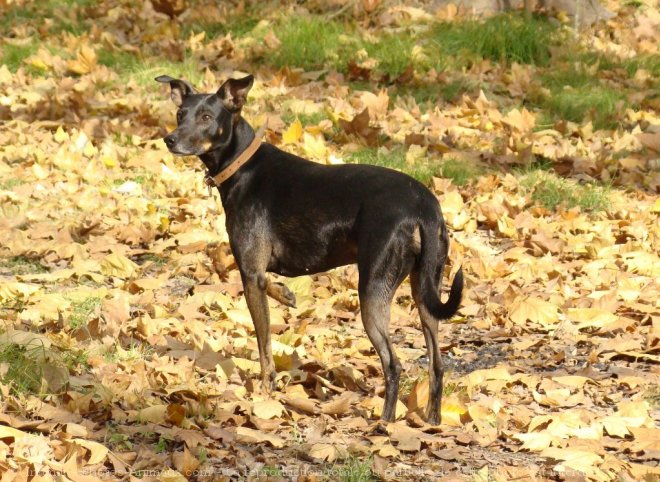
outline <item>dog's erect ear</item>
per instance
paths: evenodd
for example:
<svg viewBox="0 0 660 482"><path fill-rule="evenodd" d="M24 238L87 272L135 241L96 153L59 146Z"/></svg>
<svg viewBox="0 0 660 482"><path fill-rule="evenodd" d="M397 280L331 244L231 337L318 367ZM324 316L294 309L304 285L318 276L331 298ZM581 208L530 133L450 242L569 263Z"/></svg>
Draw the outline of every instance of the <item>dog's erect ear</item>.
<svg viewBox="0 0 660 482"><path fill-rule="evenodd" d="M169 83L171 88L171 98L174 104L178 107L182 104L184 99L189 95L197 93L197 91L187 82L183 80L173 78L169 76L165 75L160 76L155 78L156 81Z"/></svg>
<svg viewBox="0 0 660 482"><path fill-rule="evenodd" d="M254 78L251 74L241 79L228 79L219 89L217 93L224 105L230 112L237 113L241 110L246 101L247 95L253 84Z"/></svg>

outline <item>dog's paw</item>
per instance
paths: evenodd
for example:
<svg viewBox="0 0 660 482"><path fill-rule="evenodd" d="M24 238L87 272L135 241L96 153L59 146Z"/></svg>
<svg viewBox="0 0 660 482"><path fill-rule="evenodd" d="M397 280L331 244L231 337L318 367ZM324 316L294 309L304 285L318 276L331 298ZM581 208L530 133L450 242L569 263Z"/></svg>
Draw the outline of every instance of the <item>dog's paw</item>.
<svg viewBox="0 0 660 482"><path fill-rule="evenodd" d="M267 293L270 297L283 304L286 306L294 308L296 307L296 298L294 293L285 285L281 283L275 282L271 282L268 286Z"/></svg>

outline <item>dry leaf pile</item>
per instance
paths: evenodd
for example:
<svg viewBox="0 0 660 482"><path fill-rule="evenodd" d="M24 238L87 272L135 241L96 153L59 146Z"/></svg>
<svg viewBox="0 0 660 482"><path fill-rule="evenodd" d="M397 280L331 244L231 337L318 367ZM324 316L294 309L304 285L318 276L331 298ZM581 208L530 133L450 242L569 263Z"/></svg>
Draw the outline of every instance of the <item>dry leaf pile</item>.
<svg viewBox="0 0 660 482"><path fill-rule="evenodd" d="M660 172L658 166L660 119L653 108L627 111L621 129L607 130L566 122L538 130L536 114L524 108L505 110L483 93L425 109L409 97L392 97L385 88L354 91L343 74L260 69L245 54L251 48L277 49L276 36L259 47L227 37L182 36L175 15L215 15L177 1L146 2L141 6L107 0L85 11L93 26L85 36L23 28L4 33L4 44L20 45L35 37L57 40L66 55L52 54L44 45L15 73L0 65L0 338L0 480L133 480L279 480L370 480L345 478L364 464L374 475L389 480L656 480L660 458L658 364L660 357ZM147 78L169 73L147 60L158 54L180 59L187 51L202 70L200 90L212 90L235 69L258 74L245 115L256 127L268 121L270 142L322 163L337 163L362 146L405 145L407 163L450 158L491 168L465 187L437 177L432 184L452 234L450 267L463 266L467 285L460 315L440 328L446 371L441 427L427 427L419 416L428 396L424 341L407 282L396 295L390 330L404 369L396 424L375 424L383 403L381 365L361 327L355 267L282 281L297 295L296 309L270 301L278 390L268 396L258 385L258 349L236 266L229 249L219 197L209 197L198 160L173 158L158 138L175 123L173 108L164 87L121 80L118 74L98 61L101 49L134 52L139 48ZM547 159L578 188L585 179L616 180L602 212L543 208L513 166L526 165L534 155ZM648 51L658 11L643 17L625 17L643 34L630 38L611 21L592 39L597 48L613 52ZM483 82L500 81L513 95L533 83L530 67L505 68L485 62L474 70ZM33 390L19 390L9 379L19 357L27 369L20 379L35 382ZM308 126L282 117L320 112L328 118ZM397 7L387 11L391 22L408 21L418 11ZM643 75L626 81L643 88L649 85ZM370 76L364 63L353 70Z"/></svg>

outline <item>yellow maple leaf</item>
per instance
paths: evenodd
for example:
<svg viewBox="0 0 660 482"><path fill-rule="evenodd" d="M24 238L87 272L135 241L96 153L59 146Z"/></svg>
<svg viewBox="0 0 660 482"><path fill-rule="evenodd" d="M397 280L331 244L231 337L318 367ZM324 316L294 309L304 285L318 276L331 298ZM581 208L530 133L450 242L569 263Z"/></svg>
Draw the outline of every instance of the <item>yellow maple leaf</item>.
<svg viewBox="0 0 660 482"><path fill-rule="evenodd" d="M518 296L513 302L509 310L509 317L515 324L524 325L528 320L546 326L556 324L559 320L558 308L553 304L536 297L528 297Z"/></svg>
<svg viewBox="0 0 660 482"><path fill-rule="evenodd" d="M303 148L306 155L313 159L320 160L325 160L327 150L324 139L322 135L313 135L306 132L303 135Z"/></svg>
<svg viewBox="0 0 660 482"><path fill-rule="evenodd" d="M289 127L282 135L282 142L285 144L290 144L298 142L303 134L303 128L301 123L297 117L295 120Z"/></svg>
<svg viewBox="0 0 660 482"><path fill-rule="evenodd" d="M461 427L469 419L468 410L465 404L456 398L454 397L446 397L442 399L441 410L441 415L442 423L450 426Z"/></svg>
<svg viewBox="0 0 660 482"><path fill-rule="evenodd" d="M97 56L93 48L84 43L77 52L77 58L73 60L69 60L67 63L68 70L79 75L87 74L95 69L97 65Z"/></svg>
<svg viewBox="0 0 660 482"><path fill-rule="evenodd" d="M100 264L102 273L107 276L113 276L121 278L129 278L136 275L138 267L134 262L122 255L113 253L103 259Z"/></svg>

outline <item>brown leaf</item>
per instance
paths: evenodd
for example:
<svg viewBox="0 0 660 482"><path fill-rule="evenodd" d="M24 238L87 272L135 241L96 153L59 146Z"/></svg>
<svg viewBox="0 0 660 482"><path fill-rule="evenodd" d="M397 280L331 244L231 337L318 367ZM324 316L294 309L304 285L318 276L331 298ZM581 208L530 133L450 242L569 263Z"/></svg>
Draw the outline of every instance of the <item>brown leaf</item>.
<svg viewBox="0 0 660 482"><path fill-rule="evenodd" d="M360 66L353 61L349 61L348 66L348 80L354 81L359 80L365 81L369 81L371 74L371 69Z"/></svg>
<svg viewBox="0 0 660 482"><path fill-rule="evenodd" d="M167 421L175 425L180 426L184 420L186 411L184 406L176 403L172 403L167 406L166 415Z"/></svg>
<svg viewBox="0 0 660 482"><path fill-rule="evenodd" d="M347 134L356 136L363 140L368 146L376 146L378 142L378 134L381 128L369 126L370 118L368 108L365 108L362 112L356 115L350 122L343 119L339 119L339 123Z"/></svg>
<svg viewBox="0 0 660 482"><path fill-rule="evenodd" d="M179 15L185 11L187 7L187 0L151 0L154 10L160 13L163 13L173 18L174 17Z"/></svg>
<svg viewBox="0 0 660 482"><path fill-rule="evenodd" d="M339 396L332 400L321 405L321 412L325 414L332 415L336 415L349 413L351 404L354 401L359 397L355 392L347 391Z"/></svg>
<svg viewBox="0 0 660 482"><path fill-rule="evenodd" d="M236 440L245 443L262 443L266 442L276 448L283 448L286 444L285 440L277 436L271 434L267 434L260 431L244 427L236 427Z"/></svg>
<svg viewBox="0 0 660 482"><path fill-rule="evenodd" d="M288 396L284 398L284 402L296 410L313 415L319 413L318 401L310 399L299 398L289 397Z"/></svg>
<svg viewBox="0 0 660 482"><path fill-rule="evenodd" d="M183 452L176 452L172 454L172 461L177 471L178 471L186 477L190 477L193 473L199 466L201 462L193 455L189 451L185 446Z"/></svg>

